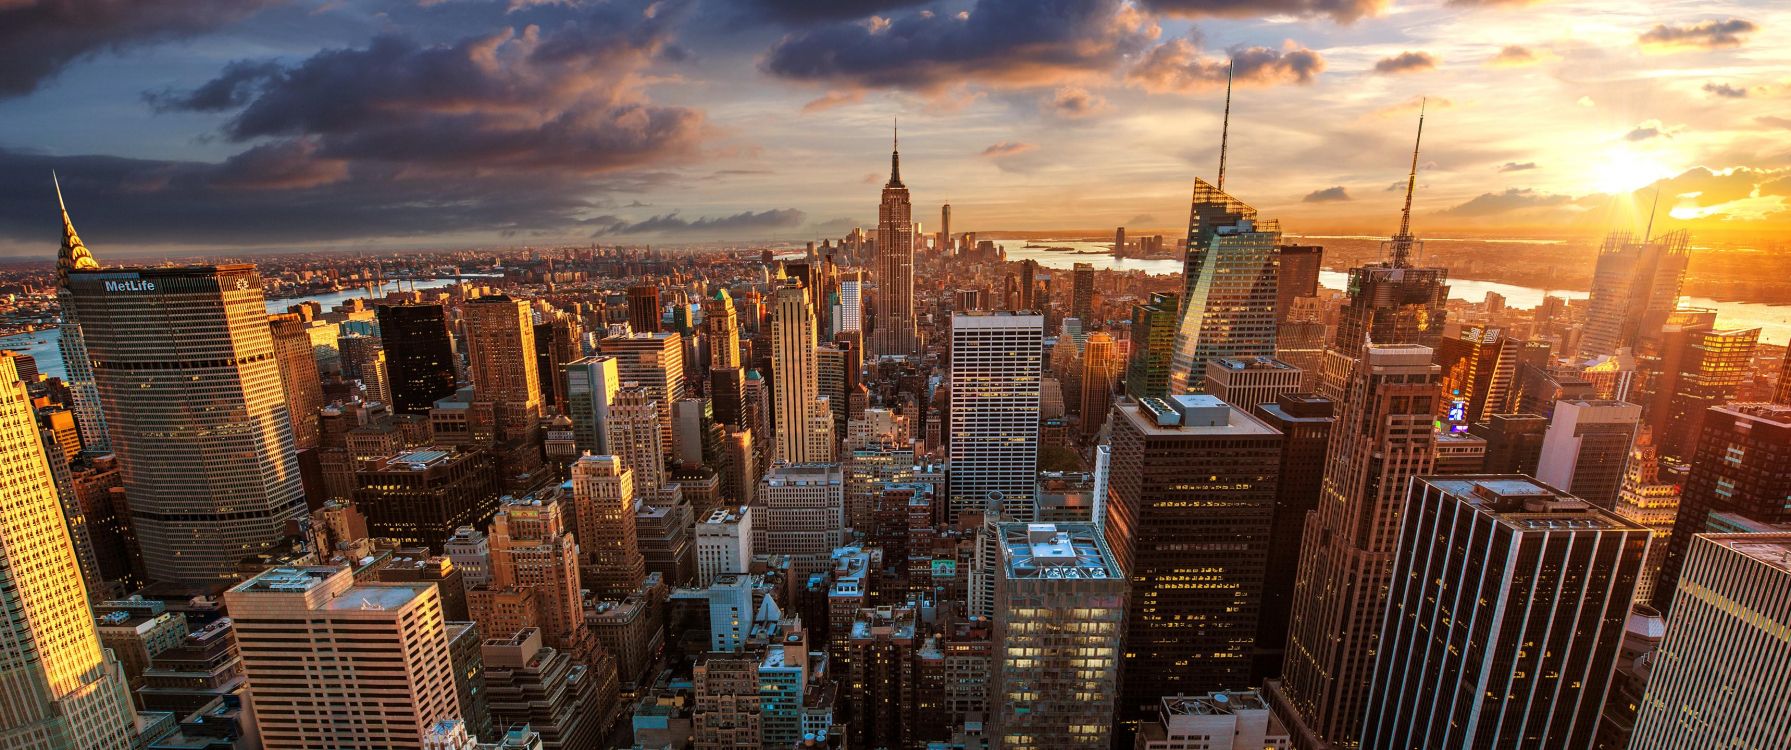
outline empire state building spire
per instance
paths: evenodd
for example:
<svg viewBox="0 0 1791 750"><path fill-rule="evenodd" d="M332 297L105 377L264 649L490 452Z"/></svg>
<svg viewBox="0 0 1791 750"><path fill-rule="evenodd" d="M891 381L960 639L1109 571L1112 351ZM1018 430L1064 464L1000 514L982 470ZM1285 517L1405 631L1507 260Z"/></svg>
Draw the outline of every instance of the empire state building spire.
<svg viewBox="0 0 1791 750"><path fill-rule="evenodd" d="M57 265L59 286L66 287L68 280L68 271L75 269L94 269L99 267L96 261L80 239L73 226L61 193L58 179L53 171L53 179L60 209L63 228L63 237L59 252Z"/></svg>
<svg viewBox="0 0 1791 750"><path fill-rule="evenodd" d="M898 188L905 187L900 176L899 151L899 122L894 125L893 132L891 166L891 175L885 187L890 188Z"/></svg>

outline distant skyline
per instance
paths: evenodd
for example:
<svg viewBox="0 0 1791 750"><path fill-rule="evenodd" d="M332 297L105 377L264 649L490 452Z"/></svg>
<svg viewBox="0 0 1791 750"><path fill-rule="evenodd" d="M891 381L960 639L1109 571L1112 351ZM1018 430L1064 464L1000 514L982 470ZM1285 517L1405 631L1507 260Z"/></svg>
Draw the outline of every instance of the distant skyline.
<svg viewBox="0 0 1791 750"><path fill-rule="evenodd" d="M825 238L876 225L877 191L887 175L890 119L901 117L903 174L926 232L937 231L939 204L952 203L954 231L1181 230L1192 181L1216 172L1226 60L1238 61L1226 187L1293 233L1386 235L1394 231L1419 100L1430 98L1413 229L1420 235L1586 235L1638 227L1657 188L1661 195L1656 230L1690 228L1699 239L1761 245L1791 241L1791 6L1769 0L1259 0L659 0L158 0L24 0L0 5L0 256L52 257L60 233L49 171L58 171L75 221L99 258L244 250L410 248Z"/></svg>

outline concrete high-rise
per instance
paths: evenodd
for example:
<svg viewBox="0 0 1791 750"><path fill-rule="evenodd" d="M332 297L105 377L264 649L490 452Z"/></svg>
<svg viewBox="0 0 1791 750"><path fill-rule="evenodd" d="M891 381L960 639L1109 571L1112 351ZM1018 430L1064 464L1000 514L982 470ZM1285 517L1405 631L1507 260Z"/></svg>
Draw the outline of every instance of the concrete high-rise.
<svg viewBox="0 0 1791 750"><path fill-rule="evenodd" d="M1088 263L1076 263L1072 271L1071 315L1082 321L1085 326L1095 326L1093 307L1095 292L1095 271L1093 265Z"/></svg>
<svg viewBox="0 0 1791 750"><path fill-rule="evenodd" d="M633 472L614 456L585 455L573 464L571 481L581 577L585 585L601 596L620 598L634 592L642 583L645 573L645 562L639 548L635 516L640 504L637 500Z"/></svg>
<svg viewBox="0 0 1791 750"><path fill-rule="evenodd" d="M1334 404L1328 399L1311 394L1281 395L1274 404L1263 404L1257 413L1263 421L1282 434L1280 463L1276 483L1276 497L1256 640L1255 685L1265 679L1281 677L1285 656L1290 612L1305 536L1307 514L1319 505L1331 433L1335 425Z"/></svg>
<svg viewBox="0 0 1791 750"><path fill-rule="evenodd" d="M1301 392L1303 374L1297 367L1272 357L1244 358L1217 358L1207 360L1204 371L1204 392L1246 412L1259 415L1262 406L1275 403L1280 396Z"/></svg>
<svg viewBox="0 0 1791 750"><path fill-rule="evenodd" d="M110 441L106 428L101 400L96 386L77 311L69 300L69 272L75 270L92 270L100 267L73 227L57 180L56 189L62 222L63 236L57 258L57 297L59 305L58 347L65 369L64 382L68 385L83 444L91 451L110 451Z"/></svg>
<svg viewBox="0 0 1791 750"><path fill-rule="evenodd" d="M667 449L674 444L672 408L675 402L686 397L685 371L682 335L676 332L613 334L600 340L599 352L616 358L618 372L623 383L633 383L645 387L659 409L657 420L661 434L661 448Z"/></svg>
<svg viewBox="0 0 1791 750"><path fill-rule="evenodd" d="M628 319L631 329L636 333L654 333L660 331L663 312L660 297L660 289L655 285L637 285L627 288L627 303Z"/></svg>
<svg viewBox="0 0 1791 750"><path fill-rule="evenodd" d="M308 750L319 747L346 750L423 750L423 738L435 722L459 717L458 699L438 588L434 583L357 583L347 567L276 567L230 589L223 595L242 652L244 672L251 684L255 720L266 750Z"/></svg>
<svg viewBox="0 0 1791 750"><path fill-rule="evenodd" d="M807 291L797 282L791 281L776 290L773 299L771 329L771 353L775 429L774 460L796 463L826 462L832 460L832 432L833 416L830 409L823 423L817 424L812 418L820 401L819 376L817 361L817 329L813 303Z"/></svg>
<svg viewBox="0 0 1791 750"><path fill-rule="evenodd" d="M267 318L260 278L251 264L70 271L70 299L79 316L114 450L118 456L133 521L149 578L162 581L211 582L232 577L241 558L269 550L286 536L286 522L306 513L289 413Z"/></svg>
<svg viewBox="0 0 1791 750"><path fill-rule="evenodd" d="M875 320L870 353L875 356L907 356L918 352L919 346L914 297L914 266L915 240L908 189L901 180L899 168L899 142L892 152L890 177L882 189L876 245L876 271Z"/></svg>
<svg viewBox="0 0 1791 750"><path fill-rule="evenodd" d="M526 302L502 294L476 298L463 305L469 366L476 402L493 404L499 440L510 440L525 436L537 425L542 407L542 388L536 363L536 341L532 315Z"/></svg>
<svg viewBox="0 0 1791 750"><path fill-rule="evenodd" d="M1084 346L1082 365L1080 402L1081 430L1085 439L1099 434L1107 419L1109 408L1112 404L1119 364L1115 343L1111 335L1104 331L1092 332Z"/></svg>
<svg viewBox="0 0 1791 750"><path fill-rule="evenodd" d="M1294 306L1294 301L1301 297L1317 296L1323 259L1323 246L1285 245L1279 249L1277 272L1277 323L1285 322Z"/></svg>
<svg viewBox="0 0 1791 750"><path fill-rule="evenodd" d="M958 518L963 512L980 513L992 502L1013 519L1033 519L1036 492L1043 348L1043 316L1011 312L956 313L952 318L948 471L948 518Z"/></svg>
<svg viewBox="0 0 1791 750"><path fill-rule="evenodd" d="M1125 576L1096 525L1003 523L996 528L1000 562L995 582L995 630L989 698L991 745L1012 750L1048 750L1110 747L1119 677L1127 592Z"/></svg>
<svg viewBox="0 0 1791 750"><path fill-rule="evenodd" d="M660 432L657 428L657 417L661 411L647 388L631 384L617 391L606 421L608 443L624 466L632 471L634 490L643 503L654 503L669 499L669 494L675 485L669 481L665 466L665 453Z"/></svg>
<svg viewBox="0 0 1791 750"><path fill-rule="evenodd" d="M712 369L742 367L740 347L740 329L737 311L730 294L725 288L721 288L703 302L704 326L709 338L710 352L710 365Z"/></svg>
<svg viewBox="0 0 1791 750"><path fill-rule="evenodd" d="M832 551L845 543L844 477L838 464L776 465L760 479L751 511L754 554L790 556L792 573L804 581L809 574L830 571Z"/></svg>
<svg viewBox="0 0 1791 750"><path fill-rule="evenodd" d="M391 391L393 412L399 414L427 414L435 401L453 395L456 389L456 371L452 337L449 333L444 306L439 304L408 304L404 305L381 305L376 309L381 338L387 354L388 387Z"/></svg>
<svg viewBox="0 0 1791 750"><path fill-rule="evenodd" d="M750 563L753 556L753 523L750 506L714 508L708 515L697 522L695 530L698 573L698 586L706 587L724 575L744 575L750 572Z"/></svg>
<svg viewBox="0 0 1791 750"><path fill-rule="evenodd" d="M1179 297L1171 293L1152 293L1148 303L1136 305L1133 309L1130 333L1130 348L1125 375L1126 394L1135 400L1151 397L1163 398L1169 396L1169 376L1179 318Z"/></svg>
<svg viewBox="0 0 1791 750"><path fill-rule="evenodd" d="M578 359L565 365L564 374L567 390L565 413L573 422L575 446L579 451L600 454L612 453L608 438L609 410L621 385L616 357L600 355Z"/></svg>
<svg viewBox="0 0 1791 750"><path fill-rule="evenodd" d="M319 440L319 411L324 405L323 389L312 342L308 330L309 325L296 314L269 315L270 333L291 421L295 450L305 450L317 447Z"/></svg>
<svg viewBox="0 0 1791 750"><path fill-rule="evenodd" d="M1301 748L1326 744L1355 748L1360 732L1399 531L1398 522L1412 478L1432 471L1436 438L1431 426L1439 391L1439 370L1428 347L1369 345L1342 382L1318 509L1308 514L1291 611L1283 681L1267 683L1267 692Z"/></svg>
<svg viewBox="0 0 1791 750"><path fill-rule="evenodd" d="M1467 431L1472 424L1486 420L1490 415L1508 412L1514 385L1519 342L1506 336L1502 329L1476 326L1466 329L1458 337L1440 337L1435 353L1437 362L1442 369L1444 397L1437 417L1455 431Z"/></svg>
<svg viewBox="0 0 1791 750"><path fill-rule="evenodd" d="M1672 619L1677 615L1668 608L1675 605L1675 588L1695 535L1709 531L1713 513L1732 513L1762 524L1791 524L1791 475L1784 468L1791 465L1791 406L1768 404L1737 404L1709 409L1702 422L1702 434L1691 457L1690 473L1685 480L1677 513L1655 585L1654 605Z"/></svg>
<svg viewBox="0 0 1791 750"><path fill-rule="evenodd" d="M848 331L863 332L863 305L864 287L863 272L854 270L842 274L840 284L840 299L833 317L834 328L832 332L835 336Z"/></svg>
<svg viewBox="0 0 1791 750"><path fill-rule="evenodd" d="M1656 337L1670 314L1677 306L1689 259L1689 234L1681 230L1655 238L1647 236L1638 242L1627 232L1614 233L1607 236L1600 250L1591 288L1585 331L1577 351L1582 359L1614 355L1622 348L1637 349L1645 342Z"/></svg>
<svg viewBox="0 0 1791 750"><path fill-rule="evenodd" d="M0 719L0 746L25 750L123 750L132 747L134 718L124 672L113 655L100 644L75 551L35 423L31 401L11 355L0 355L0 470L8 479L0 488L0 590L6 613L0 621Z"/></svg>
<svg viewBox="0 0 1791 750"><path fill-rule="evenodd" d="M1558 402L1544 438L1536 478L1606 510L1615 509L1628 458L1634 443L1641 414L1641 406L1620 401L1572 399Z"/></svg>
<svg viewBox="0 0 1791 750"><path fill-rule="evenodd" d="M1126 653L1118 716L1131 732L1153 715L1162 696L1251 687L1256 634L1275 511L1282 436L1259 419L1208 394L1120 402L1113 408L1111 486L1105 504L1104 537L1129 584ZM1215 544L1189 544L1190 539L1225 540Z"/></svg>
<svg viewBox="0 0 1791 750"><path fill-rule="evenodd" d="M1672 596L1674 603L1661 644L1655 654L1628 748L1635 750L1701 750L1705 748L1783 748L1787 742L1785 714L1786 696L1791 694L1791 643L1784 635L1791 627L1791 534L1777 533L1699 535L1688 541L1682 578Z"/></svg>
<svg viewBox="0 0 1791 750"><path fill-rule="evenodd" d="M1277 221L1257 219L1256 210L1197 177L1194 187L1178 327L1170 375L1170 392L1177 395L1201 392L1206 360L1219 357L1242 358L1276 354L1277 260L1281 236Z"/></svg>
<svg viewBox="0 0 1791 750"><path fill-rule="evenodd" d="M496 589L528 588L533 590L544 640L553 647L573 651L583 625L579 548L569 528L559 498L525 498L504 502L493 517L489 536L489 587Z"/></svg>
<svg viewBox="0 0 1791 750"><path fill-rule="evenodd" d="M1710 408L1728 404L1735 399L1740 387L1754 370L1752 360L1757 347L1760 329L1705 330L1693 329L1667 343L1680 351L1667 357L1679 364L1651 380L1652 401L1646 410L1662 459L1683 463L1691 460L1701 436L1701 425Z"/></svg>
<svg viewBox="0 0 1791 750"><path fill-rule="evenodd" d="M1521 474L1417 478L1400 525L1402 529L1389 594L1361 742L1366 748L1589 747L1597 730L1628 618L1634 587L1648 547L1649 530Z"/></svg>

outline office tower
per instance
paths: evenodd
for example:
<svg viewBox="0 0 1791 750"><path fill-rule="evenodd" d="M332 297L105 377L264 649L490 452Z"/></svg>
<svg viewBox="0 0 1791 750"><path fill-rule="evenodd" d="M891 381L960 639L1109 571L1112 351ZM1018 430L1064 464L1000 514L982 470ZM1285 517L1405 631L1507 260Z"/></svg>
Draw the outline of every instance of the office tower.
<svg viewBox="0 0 1791 750"><path fill-rule="evenodd" d="M1689 234L1682 230L1657 237L1645 237L1639 242L1626 232L1613 233L1607 236L1600 250L1592 283L1585 329L1578 352L1581 359L1617 354L1623 348L1640 349L1644 343L1654 338L1677 305L1689 259Z"/></svg>
<svg viewBox="0 0 1791 750"><path fill-rule="evenodd" d="M1080 405L1082 435L1086 439L1099 434L1104 424L1112 402L1119 362L1115 343L1111 335L1103 331L1096 331L1090 335L1084 347L1081 382Z"/></svg>
<svg viewBox="0 0 1791 750"><path fill-rule="evenodd" d="M964 512L980 513L988 503L994 502L1012 518L1023 520L1033 518L1039 440L1040 396L1043 350L1043 319L1040 315L1009 312L956 313L952 318L948 468L948 518L957 518Z"/></svg>
<svg viewBox="0 0 1791 750"><path fill-rule="evenodd" d="M1349 298L1339 314L1334 347L1348 357L1354 358L1368 344L1437 346L1446 323L1448 291L1446 269L1413 266L1413 253L1422 253L1422 243L1411 233L1411 208L1417 183L1416 176L1423 123L1421 112L1408 181L1400 228L1383 246L1387 256L1385 260L1350 269L1348 282ZM1324 389L1336 390L1341 384L1327 382ZM1342 371L1332 374L1340 382L1345 376Z"/></svg>
<svg viewBox="0 0 1791 750"><path fill-rule="evenodd" d="M1780 370L1773 398L1774 403L1791 405L1791 345L1786 348L1786 355Z"/></svg>
<svg viewBox="0 0 1791 750"><path fill-rule="evenodd" d="M737 311L726 288L718 288L711 296L703 301L704 325L710 345L710 368L732 368L741 366L740 343L740 329Z"/></svg>
<svg viewBox="0 0 1791 750"><path fill-rule="evenodd" d="M860 747L913 747L923 739L922 695L920 661L916 656L926 643L926 631L917 628L917 613L914 603L859 609L849 629L850 668L846 683L847 697L855 711L850 734L852 745Z"/></svg>
<svg viewBox="0 0 1791 750"><path fill-rule="evenodd" d="M1318 391L1327 343L1325 318L1327 314L1325 302L1318 297L1301 297L1295 299L1288 315L1277 322L1276 358L1300 368L1303 374L1302 389L1309 392Z"/></svg>
<svg viewBox="0 0 1791 750"><path fill-rule="evenodd" d="M268 315L270 334L291 424L295 451L316 448L319 440L319 411L324 405L324 395L316 358L308 331L309 324L294 313Z"/></svg>
<svg viewBox="0 0 1791 750"><path fill-rule="evenodd" d="M1257 219L1256 210L1196 177L1189 226L1179 322L1170 377L1171 394L1199 393L1206 360L1218 357L1274 356L1276 339L1277 257L1281 235L1277 221Z"/></svg>
<svg viewBox="0 0 1791 750"><path fill-rule="evenodd" d="M948 256L954 254L953 237L951 230L951 206L948 202L941 207L941 223L940 240L938 250L944 255Z"/></svg>
<svg viewBox="0 0 1791 750"><path fill-rule="evenodd" d="M398 454L355 472L354 504L366 517L371 536L396 539L406 546L420 546L439 551L461 526L485 527L495 512L499 496L498 478L491 455L484 451L419 450Z"/></svg>
<svg viewBox="0 0 1791 750"><path fill-rule="evenodd" d="M1155 712L1161 696L1245 688L1251 686L1256 634L1274 519L1283 436L1249 413L1207 394L1122 402L1113 408L1111 486L1105 502L1104 537L1129 584L1124 666L1118 715L1132 733ZM1225 540L1215 544L1189 544L1190 539Z"/></svg>
<svg viewBox="0 0 1791 750"><path fill-rule="evenodd" d="M668 586L679 587L691 585L696 577L696 564L692 537L695 513L691 502L682 502L674 504L638 506L635 518L638 545L648 573L655 574Z"/></svg>
<svg viewBox="0 0 1791 750"><path fill-rule="evenodd" d="M564 413L567 392L564 371L565 365L583 357L583 330L578 317L547 307L544 321L533 326L535 334L535 368L540 385L542 403Z"/></svg>
<svg viewBox="0 0 1791 750"><path fill-rule="evenodd" d="M818 345L813 305L804 287L791 282L777 289L773 298L771 330L772 350L772 379L774 387L774 418L776 426L774 460L796 463L824 462L831 460L831 434L814 434L811 417L820 398L816 349ZM833 418L829 410L826 423L831 426Z"/></svg>
<svg viewBox="0 0 1791 750"><path fill-rule="evenodd" d="M698 587L707 587L723 575L743 575L750 572L750 563L754 553L752 512L749 506L716 508L696 525Z"/></svg>
<svg viewBox="0 0 1791 750"><path fill-rule="evenodd" d="M1257 690L1215 692L1196 696L1178 695L1162 697L1159 708L1141 728L1135 750L1183 750L1187 748L1206 750L1251 750L1289 747L1290 739L1285 728L1274 716L1268 704Z"/></svg>
<svg viewBox="0 0 1791 750"><path fill-rule="evenodd" d="M224 594L250 683L255 718L266 750L304 750L325 745L343 750L421 750L423 736L435 722L458 717L459 707L438 590L434 584L357 583L347 567L275 567L236 586Z"/></svg>
<svg viewBox="0 0 1791 750"><path fill-rule="evenodd" d="M252 264L70 271L70 300L79 316L114 451L118 456L148 576L159 581L201 582L234 577L238 560L273 548L285 535L286 522L306 512L290 421L262 294L262 284Z"/></svg>
<svg viewBox="0 0 1791 750"><path fill-rule="evenodd" d="M672 432L672 404L686 396L685 373L682 337L678 332L614 334L599 340L600 354L615 356L621 383L633 383L645 387L659 408L657 420L661 434L661 450L674 444Z"/></svg>
<svg viewBox="0 0 1791 750"><path fill-rule="evenodd" d="M674 404L674 443L672 447L671 458L677 464L693 467L701 465L703 461L702 443L705 430L704 425L707 402L700 398L685 398Z"/></svg>
<svg viewBox="0 0 1791 750"><path fill-rule="evenodd" d="M636 385L628 385L617 391L606 421L609 444L624 466L632 471L635 493L644 502L658 502L667 499L675 486L668 481L660 431L656 422L661 411L647 389Z"/></svg>
<svg viewBox="0 0 1791 750"><path fill-rule="evenodd" d="M1682 462L1690 458L1698 445L1701 422L1710 408L1727 404L1734 400L1740 386L1753 371L1752 362L1760 330L1688 330L1685 340L1686 350L1676 374L1661 378L1649 420L1654 429L1661 455L1668 460Z"/></svg>
<svg viewBox="0 0 1791 750"><path fill-rule="evenodd" d="M1556 401L1567 399L1599 399L1596 387L1579 372L1571 369L1539 365L1526 362L1519 365L1517 372L1516 412L1546 416L1552 415ZM1650 413L1648 406L1644 402L1644 414Z"/></svg>
<svg viewBox="0 0 1791 750"><path fill-rule="evenodd" d="M356 334L340 337L338 343L344 378L360 381L367 400L376 402L390 407L392 396L388 372L387 357L382 341L379 337Z"/></svg>
<svg viewBox="0 0 1791 750"><path fill-rule="evenodd" d="M791 574L802 580L810 574L824 572L830 568L831 552L845 542L844 477L838 464L774 465L759 481L752 510L754 554L790 556Z"/></svg>
<svg viewBox="0 0 1791 750"><path fill-rule="evenodd" d="M919 346L914 301L914 236L908 190L899 177L899 141L892 153L890 178L882 189L876 247L877 258L874 332L870 349L873 356L908 356L918 352Z"/></svg>
<svg viewBox="0 0 1791 750"><path fill-rule="evenodd" d="M863 272L855 270L843 273L840 283L840 299L833 319L834 329L831 333L835 335L848 331L863 331L863 301L864 289Z"/></svg>
<svg viewBox="0 0 1791 750"><path fill-rule="evenodd" d="M1702 421L1702 434L1691 457L1689 475L1685 480L1678 510L1655 585L1654 606L1671 617L1675 589L1694 535L1709 531L1710 517L1716 513L1732 513L1758 523L1781 524L1791 522L1791 474L1783 470L1791 464L1791 407L1768 404L1738 404L1711 408Z"/></svg>
<svg viewBox="0 0 1791 750"><path fill-rule="evenodd" d="M563 515L560 501L551 497L545 500L530 498L505 501L493 517L488 538L490 554L488 587L495 589L529 588L534 590L544 641L555 648L572 651L583 623L580 592L579 549Z"/></svg>
<svg viewBox="0 0 1791 750"><path fill-rule="evenodd" d="M1295 300L1301 297L1312 297L1318 294L1319 281L1323 258L1323 246L1284 245L1279 248L1276 279L1277 299L1276 307L1277 323L1285 322L1294 308Z"/></svg>
<svg viewBox="0 0 1791 750"><path fill-rule="evenodd" d="M134 719L124 671L110 653L101 647L73 546L37 430L29 396L10 355L0 357L0 470L9 478L0 489L0 581L4 581L5 617L0 624L0 696L0 746L47 750L70 748L122 750L132 747Z"/></svg>
<svg viewBox="0 0 1791 750"><path fill-rule="evenodd" d="M95 451L110 451L110 439L107 433L101 401L94 378L77 311L70 301L69 272L73 270L92 270L100 267L73 228L57 180L56 189L63 227L63 236L57 259L57 297L59 310L58 347L65 370L64 381L68 387L84 445Z"/></svg>
<svg viewBox="0 0 1791 750"><path fill-rule="evenodd" d="M1674 603L1660 647L1655 653L1629 747L1635 750L1689 750L1705 748L1782 748L1786 742L1785 697L1791 694L1791 642L1783 636L1791 626L1791 534L1781 533L1700 534L1687 541L1683 574L1672 597Z"/></svg>
<svg viewBox="0 0 1791 750"><path fill-rule="evenodd" d="M1368 345L1342 382L1318 507L1308 515L1290 615L1283 680L1268 683L1266 690L1301 748L1324 742L1354 748L1359 736L1397 538L1397 523L1412 478L1431 472L1436 434L1430 427L1439 390L1439 370L1428 347Z"/></svg>
<svg viewBox="0 0 1791 750"><path fill-rule="evenodd" d="M573 421L575 446L582 453L608 454L612 452L608 439L608 414L621 384L616 357L600 355L578 359L565 365L564 376L567 389L565 412Z"/></svg>
<svg viewBox="0 0 1791 750"><path fill-rule="evenodd" d="M538 422L542 404L541 385L535 364L536 342L532 316L526 301L513 299L504 294L475 298L463 306L469 366L476 402L493 404L499 440L510 440L525 436Z"/></svg>
<svg viewBox="0 0 1791 750"><path fill-rule="evenodd" d="M467 589L487 585L490 580L490 559L489 542L485 534L473 526L469 525L456 528L452 536L444 543L444 555L452 561L456 569L461 572L463 586Z"/></svg>
<svg viewBox="0 0 1791 750"><path fill-rule="evenodd" d="M392 409L396 414L426 414L437 400L453 395L456 389L455 356L443 306L438 304L408 304L404 305L379 305L377 309L381 340L387 353L388 386L392 393Z"/></svg>
<svg viewBox="0 0 1791 750"><path fill-rule="evenodd" d="M1468 431L1469 425L1485 420L1489 415L1509 412L1509 401L1515 377L1518 342L1505 336L1502 329L1477 326L1465 329L1458 337L1443 336L1438 342L1435 352L1436 361L1442 369L1444 400L1439 406L1438 417L1456 431Z"/></svg>
<svg viewBox="0 0 1791 750"><path fill-rule="evenodd" d="M1486 442L1485 473L1537 476L1542 451L1550 419L1536 414L1493 414L1469 427L1469 434L1483 438Z"/></svg>
<svg viewBox="0 0 1791 750"><path fill-rule="evenodd" d="M746 411L746 370L740 367L711 369L709 373L708 390L712 420L717 424L735 428L745 427Z"/></svg>
<svg viewBox="0 0 1791 750"><path fill-rule="evenodd" d="M1298 368L1272 357L1249 358L1211 358L1205 363L1203 392L1246 412L1258 415L1263 405L1276 403L1279 397L1300 392L1304 375Z"/></svg>
<svg viewBox="0 0 1791 750"><path fill-rule="evenodd" d="M1642 434L1631 451L1614 510L1619 516L1650 529L1653 535L1649 554L1638 580L1635 598L1637 602L1652 602L1655 595L1656 580L1668 547L1680 503L1682 487L1675 481L1662 481L1657 451L1648 436Z"/></svg>
<svg viewBox="0 0 1791 750"><path fill-rule="evenodd" d="M1440 475L1486 474L1485 463L1486 441L1482 438L1463 432L1444 431L1438 430L1436 436L1432 473Z"/></svg>
<svg viewBox="0 0 1791 750"><path fill-rule="evenodd" d="M1133 306L1130 347L1125 378L1127 395L1136 400L1151 397L1163 398L1169 395L1169 376L1179 316L1177 295L1170 293L1152 293L1149 302Z"/></svg>
<svg viewBox="0 0 1791 750"><path fill-rule="evenodd" d="M1328 399L1311 394L1281 395L1274 404L1264 404L1257 414L1264 422L1282 434L1280 461L1276 481L1276 495L1256 637L1256 654L1252 684L1260 685L1262 680L1281 676L1288 633L1288 621L1304 538L1306 515L1318 506L1331 433L1334 427L1334 404Z"/></svg>
<svg viewBox="0 0 1791 750"><path fill-rule="evenodd" d="M530 628L506 635L489 637L481 645L481 656L485 666L488 701L494 726L508 727L505 740L496 748L503 750L513 747L534 750L577 750L602 746L605 727L614 717L617 686L613 660L606 657L596 666L575 663L567 651L544 644L540 631ZM517 735L535 735L529 744L511 743Z"/></svg>
<svg viewBox="0 0 1791 750"><path fill-rule="evenodd" d="M989 689L991 745L1014 750L1110 747L1122 651L1122 628L1128 591L1125 576L1096 525L1004 523L997 526L1001 563L996 579L995 610L1004 614L995 620L992 684Z"/></svg>
<svg viewBox="0 0 1791 750"><path fill-rule="evenodd" d="M638 334L648 334L660 331L663 312L659 288L655 285L639 285L627 287L627 301L628 319L632 331Z"/></svg>
<svg viewBox="0 0 1791 750"><path fill-rule="evenodd" d="M645 563L639 549L635 515L639 506L634 480L636 475L614 455L586 455L573 464L571 484L577 529L579 561L584 584L600 596L619 599L639 588L645 576Z"/></svg>
<svg viewBox="0 0 1791 750"><path fill-rule="evenodd" d="M1649 531L1574 496L1521 475L1483 475L1471 477L1428 477L1415 480L1403 518L1383 628L1360 745L1371 748L1588 747L1597 731L1629 613L1636 579L1648 547Z"/></svg>
<svg viewBox="0 0 1791 750"><path fill-rule="evenodd" d="M1641 414L1641 406L1618 401L1573 399L1558 401L1544 438L1536 478L1607 510L1615 508L1628 456L1634 443Z"/></svg>
<svg viewBox="0 0 1791 750"><path fill-rule="evenodd" d="M759 722L760 712L758 670L758 660L751 654L724 653L703 654L693 668L693 688L696 694L692 720L695 747L699 750L731 750L744 747L758 747L761 729Z"/></svg>
<svg viewBox="0 0 1791 750"><path fill-rule="evenodd" d="M1591 746L1593 750L1625 750L1629 745L1649 674L1665 630L1665 619L1652 606L1632 605L1620 646L1611 688L1604 705L1595 739ZM1638 586L1637 600L1644 599Z"/></svg>
<svg viewBox="0 0 1791 750"><path fill-rule="evenodd" d="M1095 292L1095 272L1091 263L1076 263L1072 271L1072 295L1071 314L1088 325L1095 324L1093 303Z"/></svg>
<svg viewBox="0 0 1791 750"><path fill-rule="evenodd" d="M1036 292L1040 267L1036 260L1028 259L1021 262L1020 281L1022 303L1020 309L1030 311L1038 311L1040 300Z"/></svg>

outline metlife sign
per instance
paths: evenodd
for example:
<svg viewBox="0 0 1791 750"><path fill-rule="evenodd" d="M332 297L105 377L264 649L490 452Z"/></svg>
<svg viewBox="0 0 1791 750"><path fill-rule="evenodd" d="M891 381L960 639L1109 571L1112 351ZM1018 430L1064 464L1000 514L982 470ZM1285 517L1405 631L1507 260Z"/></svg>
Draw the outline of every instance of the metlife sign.
<svg viewBox="0 0 1791 750"><path fill-rule="evenodd" d="M157 288L157 283L151 280L137 279L115 281L109 280L103 282L103 287L106 292L154 292Z"/></svg>

